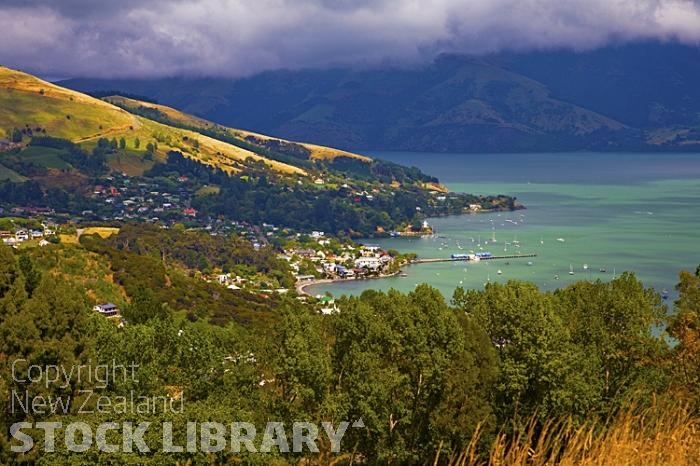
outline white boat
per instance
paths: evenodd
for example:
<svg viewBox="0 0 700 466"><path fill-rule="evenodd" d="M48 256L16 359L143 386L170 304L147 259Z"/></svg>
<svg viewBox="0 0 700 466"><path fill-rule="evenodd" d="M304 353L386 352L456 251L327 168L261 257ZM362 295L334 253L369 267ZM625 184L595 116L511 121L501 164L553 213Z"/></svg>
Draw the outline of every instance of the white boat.
<svg viewBox="0 0 700 466"><path fill-rule="evenodd" d="M563 238L557 238L556 241L564 243L562 242L565 242L565 239Z"/></svg>
<svg viewBox="0 0 700 466"><path fill-rule="evenodd" d="M495 234L495 230L494 228L492 232L491 243L496 243L497 241Z"/></svg>
<svg viewBox="0 0 700 466"><path fill-rule="evenodd" d="M502 275L502 271L499 269L497 272L498 275Z"/></svg>
<svg viewBox="0 0 700 466"><path fill-rule="evenodd" d="M569 275L574 275L573 267L570 263L570 268Z"/></svg>

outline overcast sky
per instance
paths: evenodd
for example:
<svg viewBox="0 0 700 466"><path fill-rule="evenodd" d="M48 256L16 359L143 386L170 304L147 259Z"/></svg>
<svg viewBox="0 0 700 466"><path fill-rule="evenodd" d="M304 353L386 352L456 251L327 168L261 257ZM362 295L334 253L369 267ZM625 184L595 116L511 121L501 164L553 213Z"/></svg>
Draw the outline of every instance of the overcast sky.
<svg viewBox="0 0 700 466"><path fill-rule="evenodd" d="M431 59L440 52L482 53L503 50L562 47L586 49L612 43L649 39L669 40L698 45L700 41L700 0L0 0L0 64L52 76L153 76L196 75L238 76L269 69L330 66L340 64L408 63Z"/></svg>

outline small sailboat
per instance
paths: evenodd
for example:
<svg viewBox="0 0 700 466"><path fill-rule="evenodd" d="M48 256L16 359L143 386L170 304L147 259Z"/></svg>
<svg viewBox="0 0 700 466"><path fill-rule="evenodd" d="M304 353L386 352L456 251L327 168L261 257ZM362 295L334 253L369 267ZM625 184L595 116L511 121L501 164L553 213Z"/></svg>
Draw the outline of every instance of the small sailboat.
<svg viewBox="0 0 700 466"><path fill-rule="evenodd" d="M559 280L559 275L557 274L555 274L554 277L555 280Z"/></svg>
<svg viewBox="0 0 700 466"><path fill-rule="evenodd" d="M540 240L540 244L542 245L544 244L543 237L541 236Z"/></svg>
<svg viewBox="0 0 700 466"><path fill-rule="evenodd" d="M498 269L500 270L497 270L497 274L500 275L502 275L502 270Z"/></svg>
<svg viewBox="0 0 700 466"><path fill-rule="evenodd" d="M564 243L562 242L565 242L565 239L563 238L557 238L556 241Z"/></svg>
<svg viewBox="0 0 700 466"><path fill-rule="evenodd" d="M584 270L588 270L589 267L588 264L583 264L583 268Z"/></svg>
<svg viewBox="0 0 700 466"><path fill-rule="evenodd" d="M570 263L570 268L569 275L574 275L574 272L573 267Z"/></svg>
<svg viewBox="0 0 700 466"><path fill-rule="evenodd" d="M491 243L496 243L497 241L495 234L495 227L492 231Z"/></svg>

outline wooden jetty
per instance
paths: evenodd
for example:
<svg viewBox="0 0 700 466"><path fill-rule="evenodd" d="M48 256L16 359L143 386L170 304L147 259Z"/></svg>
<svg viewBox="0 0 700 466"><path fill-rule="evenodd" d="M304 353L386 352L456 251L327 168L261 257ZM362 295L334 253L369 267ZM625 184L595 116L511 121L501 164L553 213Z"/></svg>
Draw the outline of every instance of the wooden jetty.
<svg viewBox="0 0 700 466"><path fill-rule="evenodd" d="M417 259L411 262L413 264L428 263L451 262L477 262L475 261L471 261L466 258L428 258L424 259ZM538 255L535 253L524 253L526 254L504 255L494 255L486 257L481 257L480 261L488 260L509 259L531 258Z"/></svg>

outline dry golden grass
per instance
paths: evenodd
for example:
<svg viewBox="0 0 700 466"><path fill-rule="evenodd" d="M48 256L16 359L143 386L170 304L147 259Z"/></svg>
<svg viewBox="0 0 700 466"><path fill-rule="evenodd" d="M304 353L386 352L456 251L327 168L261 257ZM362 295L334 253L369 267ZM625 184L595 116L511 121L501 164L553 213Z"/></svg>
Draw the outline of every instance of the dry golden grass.
<svg viewBox="0 0 700 466"><path fill-rule="evenodd" d="M76 235L64 234L58 234L61 243L64 244L78 244L78 239Z"/></svg>
<svg viewBox="0 0 700 466"><path fill-rule="evenodd" d="M96 234L103 238L107 238L111 236L119 233L120 229L116 227L89 227L78 230L78 237L82 235L87 235Z"/></svg>
<svg viewBox="0 0 700 466"><path fill-rule="evenodd" d="M622 412L605 425L593 421L578 427L569 421L548 423L539 429L533 424L523 433L514 437L499 435L492 444L488 462L476 456L476 446L479 441L479 434L475 435L470 445L448 462L450 466L473 466L486 464L528 466L563 465L639 466L672 465L680 466L700 464L700 418L692 414L683 406L675 405L662 407L657 406L642 411L631 409Z"/></svg>
<svg viewBox="0 0 700 466"><path fill-rule="evenodd" d="M139 125L136 118L127 112L102 101L80 93L59 87L28 74L0 67L0 108L13 110L0 113L0 126L5 130L15 127L22 128L28 125L33 128L40 127L45 129L49 135L75 140L90 137L112 136L113 129L119 128L120 132Z"/></svg>
<svg viewBox="0 0 700 466"><path fill-rule="evenodd" d="M158 110L167 116L169 119L180 123L199 128L210 128L217 127L226 129L232 136L243 138L250 136L263 140L276 140L289 142L282 139L276 138L261 134L232 128L227 128L219 126L210 121L187 114L167 106L141 101L120 96L110 96L106 100L129 107L136 107L141 106ZM365 156L314 144L297 143L311 151L311 159L331 159L341 156L361 160L366 162L370 162L371 158Z"/></svg>
<svg viewBox="0 0 700 466"><path fill-rule="evenodd" d="M324 146L306 143L302 143L303 146L311 151L311 158L320 160L327 159L333 159L337 157L344 157L357 159L368 163L372 161L370 157Z"/></svg>
<svg viewBox="0 0 700 466"><path fill-rule="evenodd" d="M440 192L445 193L449 192L448 188L445 186L441 184L437 183L423 183L422 185L423 189Z"/></svg>
<svg viewBox="0 0 700 466"><path fill-rule="evenodd" d="M145 141L150 141L155 133L161 137L158 142L158 151L163 158L169 150L179 150L186 156L197 159L209 165L214 166L230 173L235 173L240 171L235 162L241 162L248 158L258 161L262 161L273 170L285 174L307 175L305 171L297 167L266 158L248 150L212 138L193 131L176 128L157 122L138 117L142 130L139 136L143 146ZM166 106L132 99L119 96L112 96L106 99L117 104L135 108L141 106L156 109L164 114L171 120L194 127L204 129L214 127L213 123L184 113ZM189 144L185 143L185 137L190 141L196 140L198 144L196 150Z"/></svg>
<svg viewBox="0 0 700 466"><path fill-rule="evenodd" d="M129 107L143 107L155 109L163 113L171 120L195 127L203 128L216 126L213 123L201 118L190 115L167 106L116 95L107 97L104 99L108 102Z"/></svg>
<svg viewBox="0 0 700 466"><path fill-rule="evenodd" d="M112 111L115 107L105 102L82 93L58 86L38 78L30 74L0 66L0 88L7 88L30 93L40 93L42 90L44 96L50 97L61 100L66 100L104 108ZM128 112L122 111L124 115L129 116Z"/></svg>
<svg viewBox="0 0 700 466"><path fill-rule="evenodd" d="M8 128L29 126L44 128L48 135L65 138L88 147L93 146L99 138L124 138L129 149L135 148L135 139L140 140L140 152L144 151L147 143L157 143L156 158L164 159L169 150L180 150L184 155L222 169L230 173L239 171L238 164L248 158L266 163L272 170L285 174L307 175L304 171L296 167L268 159L252 152L191 131L176 128L134 115L110 103L47 82L28 74L6 68L0 66L0 107L13 110L0 113L0 126L4 134ZM204 121L162 106L156 106L170 117L194 126L204 125ZM198 141L198 147L194 147L188 141Z"/></svg>

